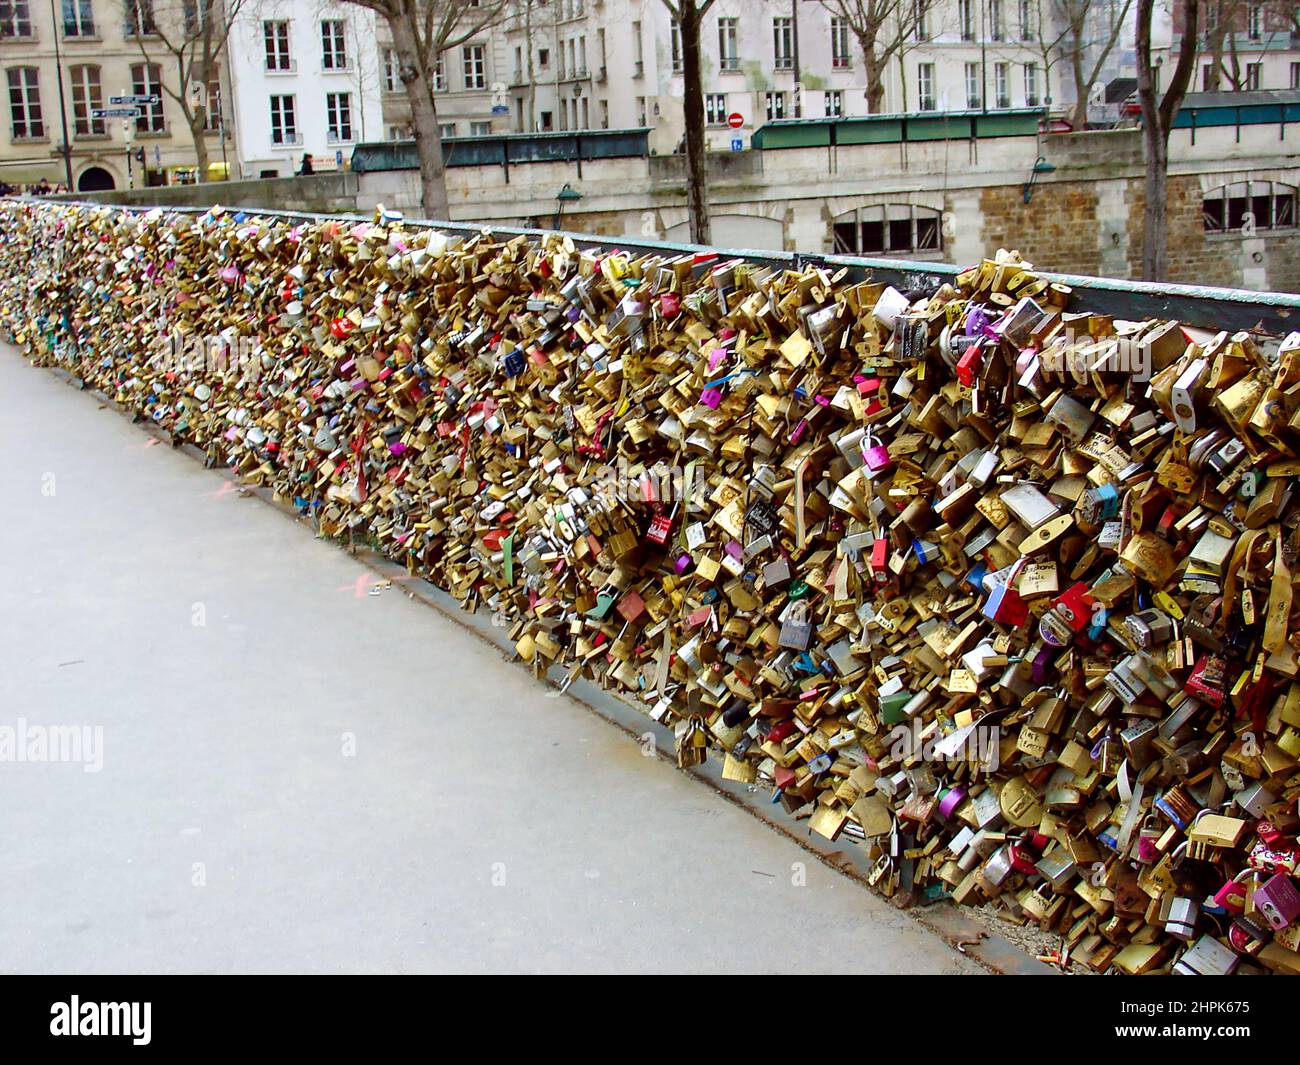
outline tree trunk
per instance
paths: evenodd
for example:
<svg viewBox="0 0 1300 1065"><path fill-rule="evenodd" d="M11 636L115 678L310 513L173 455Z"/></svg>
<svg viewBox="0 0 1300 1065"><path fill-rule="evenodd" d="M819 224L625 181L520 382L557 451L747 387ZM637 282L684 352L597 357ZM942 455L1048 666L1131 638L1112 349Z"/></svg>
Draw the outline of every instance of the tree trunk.
<svg viewBox="0 0 1300 1065"><path fill-rule="evenodd" d="M880 59L876 49L876 32L872 30L858 35L858 42L863 58L863 64L866 83L865 95L869 113L876 114L882 112L885 93L884 79L888 60Z"/></svg>
<svg viewBox="0 0 1300 1065"><path fill-rule="evenodd" d="M684 84L684 104L687 180L687 202L692 243L705 245L711 244L711 231L707 198L705 120L701 75L700 16L695 0L683 0L681 5L680 32L682 49Z"/></svg>
<svg viewBox="0 0 1300 1065"><path fill-rule="evenodd" d="M1076 132L1085 130L1089 119L1089 98L1091 90L1091 83L1085 84L1085 77L1083 69L1083 43L1080 35L1074 35L1071 58L1076 97L1072 119L1072 127Z"/></svg>
<svg viewBox="0 0 1300 1065"><path fill-rule="evenodd" d="M421 187L421 212L426 219L451 220L445 182L445 167L433 90L432 65L436 60L436 56L423 56L414 28L407 19L414 16L409 12L403 16L389 21L401 69L401 76L411 107L411 123L418 153Z"/></svg>
<svg viewBox="0 0 1300 1065"><path fill-rule="evenodd" d="M1161 125L1157 95L1152 73L1151 40L1154 0L1137 0L1137 71L1138 93L1142 116L1142 137L1145 171L1145 195L1141 274L1143 280L1158 280L1162 277L1166 260L1167 226L1165 195L1167 184L1167 144Z"/></svg>
<svg viewBox="0 0 1300 1065"><path fill-rule="evenodd" d="M1169 134L1194 70L1198 44L1199 0L1182 0L1182 34L1177 63L1165 92L1161 96L1155 87L1151 58L1151 41L1154 0L1138 0L1136 12L1136 39L1138 94L1142 115L1145 180L1144 228L1142 248L1142 277L1146 280L1165 280L1167 264L1167 183Z"/></svg>
<svg viewBox="0 0 1300 1065"><path fill-rule="evenodd" d="M209 180L209 155L205 132L206 109L198 108L187 119L191 132L196 160L196 183L203 183Z"/></svg>
<svg viewBox="0 0 1300 1065"><path fill-rule="evenodd" d="M1143 242L1142 247L1142 279L1147 280L1162 280L1166 277L1167 259L1167 177L1168 161L1166 136L1157 128L1157 123L1147 123L1144 115L1143 138L1146 169Z"/></svg>

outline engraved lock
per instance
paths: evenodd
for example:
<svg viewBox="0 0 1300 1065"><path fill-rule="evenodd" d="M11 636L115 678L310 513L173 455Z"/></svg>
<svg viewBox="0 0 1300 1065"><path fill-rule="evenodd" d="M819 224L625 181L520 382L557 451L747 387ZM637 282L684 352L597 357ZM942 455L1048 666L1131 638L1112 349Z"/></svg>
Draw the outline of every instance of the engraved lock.
<svg viewBox="0 0 1300 1065"><path fill-rule="evenodd" d="M1239 962L1239 955L1231 949L1209 935L1202 935L1179 959L1174 966L1172 972L1177 975L1199 975L1222 976L1231 974Z"/></svg>
<svg viewBox="0 0 1300 1065"><path fill-rule="evenodd" d="M1274 931L1280 931L1292 925L1300 915L1300 892L1290 877L1282 873L1277 873L1258 887L1253 896L1254 905L1257 911Z"/></svg>
<svg viewBox="0 0 1300 1065"><path fill-rule="evenodd" d="M1233 917L1228 929L1229 944L1239 953L1249 956L1257 956L1272 937L1269 925L1254 914L1243 914Z"/></svg>
<svg viewBox="0 0 1300 1065"><path fill-rule="evenodd" d="M778 647L805 652L810 644L813 627L808 615L808 607L805 600L797 600L789 605L783 617L778 639Z"/></svg>

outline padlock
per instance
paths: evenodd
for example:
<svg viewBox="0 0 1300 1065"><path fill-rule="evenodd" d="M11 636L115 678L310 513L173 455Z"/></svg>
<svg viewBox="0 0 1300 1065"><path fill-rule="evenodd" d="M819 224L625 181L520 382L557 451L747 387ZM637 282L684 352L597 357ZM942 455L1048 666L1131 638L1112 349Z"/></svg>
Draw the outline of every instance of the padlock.
<svg viewBox="0 0 1300 1065"><path fill-rule="evenodd" d="M1202 935L1193 945L1184 952L1174 965L1172 972L1176 975L1199 975L1224 976L1232 974L1239 962L1239 955L1227 946L1208 935Z"/></svg>
<svg viewBox="0 0 1300 1065"><path fill-rule="evenodd" d="M1245 909L1247 891L1246 880L1259 876L1255 870L1246 869L1238 873L1214 893L1208 904L1218 912L1226 913L1231 915L1243 913Z"/></svg>
<svg viewBox="0 0 1300 1065"><path fill-rule="evenodd" d="M1193 899L1179 896L1170 900L1167 917L1165 919L1165 931L1175 937L1190 942L1195 935L1196 925L1200 910Z"/></svg>
<svg viewBox="0 0 1300 1065"><path fill-rule="evenodd" d="M782 619L778 640L778 646L792 650L803 651L807 649L811 640L813 626L808 614L808 607L805 600L797 600L789 605Z"/></svg>
<svg viewBox="0 0 1300 1065"><path fill-rule="evenodd" d="M1233 917L1228 926L1228 940L1233 949L1248 956L1256 956L1273 937L1269 925L1250 914L1241 914Z"/></svg>
<svg viewBox="0 0 1300 1065"><path fill-rule="evenodd" d="M863 461L868 471L872 474L878 474L889 469L894 464L887 447L871 434L866 435L862 452Z"/></svg>
<svg viewBox="0 0 1300 1065"><path fill-rule="evenodd" d="M1300 915L1300 892L1289 876L1279 873L1271 877L1258 887L1252 897L1254 905L1259 913L1274 931L1280 931L1293 924Z"/></svg>

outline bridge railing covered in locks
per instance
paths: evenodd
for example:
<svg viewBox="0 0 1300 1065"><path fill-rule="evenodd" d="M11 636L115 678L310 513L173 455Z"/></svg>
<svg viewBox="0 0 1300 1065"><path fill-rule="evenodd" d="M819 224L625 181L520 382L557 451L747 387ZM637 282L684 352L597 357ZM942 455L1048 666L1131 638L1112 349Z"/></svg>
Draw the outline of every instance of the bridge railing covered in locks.
<svg viewBox="0 0 1300 1065"><path fill-rule="evenodd" d="M315 517L326 536L352 532L464 602L497 613L525 662L592 678L676 729L682 764L717 757L727 777L768 791L816 834L863 848L876 889L922 902L986 903L1059 932L1074 959L1102 971L1296 971L1300 966L1297 818L1300 703L1293 610L1300 433L1300 336L1264 339L1236 329L1245 306L1283 321L1285 302L1216 293L1226 324L1110 317L1009 253L947 277L895 276L857 264L785 262L652 247L624 251L561 235L408 226L400 221L163 213L11 202L1 206L0 315L9 334L37 363L61 367Z"/></svg>

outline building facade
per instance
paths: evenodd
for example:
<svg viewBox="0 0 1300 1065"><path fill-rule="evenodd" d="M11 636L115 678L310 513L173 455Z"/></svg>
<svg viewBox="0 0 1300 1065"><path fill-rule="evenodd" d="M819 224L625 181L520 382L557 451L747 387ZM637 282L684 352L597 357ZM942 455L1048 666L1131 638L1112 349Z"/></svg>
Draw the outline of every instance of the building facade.
<svg viewBox="0 0 1300 1065"><path fill-rule="evenodd" d="M233 89L232 118L239 150L239 175L246 178L289 176L302 170L304 156L311 158L313 172L336 169L347 161L356 142L384 139L381 72L376 45L374 12L352 4L311 0L252 0L241 9L232 29L230 64Z"/></svg>
<svg viewBox="0 0 1300 1065"><path fill-rule="evenodd" d="M194 181L196 154L190 128L173 92L178 92L176 61L165 42L183 40L187 7L179 0L100 0L6 0L0 4L0 60L7 92L8 124L0 138L0 180L16 186L45 179L52 184L66 183L69 168L73 190L84 191ZM204 134L209 157L209 179L222 177L222 101L228 98L229 81L223 60L201 91L210 102ZM95 111L110 109L112 96L157 95L160 99L132 119L96 116ZM64 162L64 144L68 145L68 168Z"/></svg>

